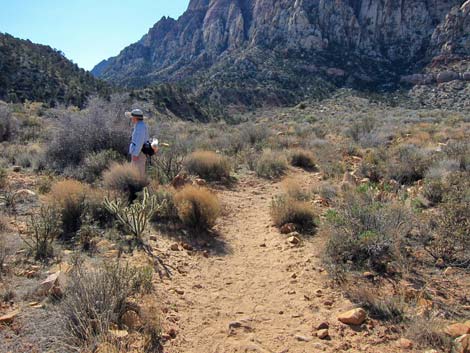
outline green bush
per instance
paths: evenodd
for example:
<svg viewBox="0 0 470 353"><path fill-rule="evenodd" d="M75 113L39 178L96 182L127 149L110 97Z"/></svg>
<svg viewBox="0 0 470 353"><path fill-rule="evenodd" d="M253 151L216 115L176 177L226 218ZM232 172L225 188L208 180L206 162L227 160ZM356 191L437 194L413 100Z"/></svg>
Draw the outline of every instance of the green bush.
<svg viewBox="0 0 470 353"><path fill-rule="evenodd" d="M338 205L335 211L330 211L327 215L327 220L331 227L331 235L326 246L326 261L332 268L342 270L358 270L369 269L379 272L385 272L388 262L397 261L401 262L404 258L402 252L405 238L410 231L413 224L410 212L403 205L376 201L370 191L361 193L350 191Z"/></svg>
<svg viewBox="0 0 470 353"><path fill-rule="evenodd" d="M117 152L113 150L105 150L100 152L91 154L86 157L81 165L79 175L80 179L85 181L89 183L92 183L99 179L104 171L109 168L112 163L119 162L123 160L123 156Z"/></svg>

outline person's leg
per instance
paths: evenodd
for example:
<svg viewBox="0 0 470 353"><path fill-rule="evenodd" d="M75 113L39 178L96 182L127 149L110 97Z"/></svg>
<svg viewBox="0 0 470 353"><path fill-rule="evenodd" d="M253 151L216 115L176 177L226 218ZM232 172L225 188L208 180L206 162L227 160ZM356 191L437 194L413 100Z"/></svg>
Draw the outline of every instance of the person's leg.
<svg viewBox="0 0 470 353"><path fill-rule="evenodd" d="M143 177L145 177L146 158L146 157L142 152L139 156L138 160L132 161L132 165L138 170L140 175Z"/></svg>

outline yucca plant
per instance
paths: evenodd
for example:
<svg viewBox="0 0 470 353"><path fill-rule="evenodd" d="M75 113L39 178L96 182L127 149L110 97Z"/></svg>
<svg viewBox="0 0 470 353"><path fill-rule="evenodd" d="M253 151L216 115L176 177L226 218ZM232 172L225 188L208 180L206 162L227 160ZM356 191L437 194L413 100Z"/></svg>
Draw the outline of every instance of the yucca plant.
<svg viewBox="0 0 470 353"><path fill-rule="evenodd" d="M105 197L104 205L107 210L116 217L116 219L133 237L138 243L142 243L142 236L149 221L155 213L161 210L165 203L159 203L157 197L154 195L151 196L147 188L144 188L143 193L142 201L136 201L130 205L128 205L120 199L112 200L112 201Z"/></svg>

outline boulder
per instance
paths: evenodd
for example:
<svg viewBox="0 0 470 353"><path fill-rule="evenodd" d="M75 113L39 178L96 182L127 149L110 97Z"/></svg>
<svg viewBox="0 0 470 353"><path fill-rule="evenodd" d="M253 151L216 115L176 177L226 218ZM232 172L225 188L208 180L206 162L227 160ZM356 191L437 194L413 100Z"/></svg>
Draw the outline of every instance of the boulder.
<svg viewBox="0 0 470 353"><path fill-rule="evenodd" d="M182 188L183 187L189 184L191 184L191 181L189 177L186 173L180 173L172 180L171 185L176 189Z"/></svg>
<svg viewBox="0 0 470 353"><path fill-rule="evenodd" d="M50 294L58 293L59 291L61 292L60 288L59 277L61 272L59 271L55 273L48 276L45 280L41 282L37 289L37 294L41 296L46 296Z"/></svg>
<svg viewBox="0 0 470 353"><path fill-rule="evenodd" d="M137 330L142 327L142 322L139 315L134 311L132 310L127 310L121 317L121 323L126 326L129 330Z"/></svg>
<svg viewBox="0 0 470 353"><path fill-rule="evenodd" d="M328 329L322 329L317 331L317 334L316 334L319 339L327 339L329 337L329 333Z"/></svg>
<svg viewBox="0 0 470 353"><path fill-rule="evenodd" d="M462 336L466 334L470 334L470 326L463 323L455 323L448 326L444 329L444 332L448 335L453 338L456 338Z"/></svg>
<svg viewBox="0 0 470 353"><path fill-rule="evenodd" d="M408 339L404 338L402 338L397 341L397 346L403 349L409 350L413 348L414 345L412 341Z"/></svg>
<svg viewBox="0 0 470 353"><path fill-rule="evenodd" d="M457 73L453 71L446 71L439 73L437 76L437 82L440 83L444 83L460 79L460 75Z"/></svg>
<svg viewBox="0 0 470 353"><path fill-rule="evenodd" d="M0 324L11 324L18 315L20 311L19 310L15 310L2 316L0 316Z"/></svg>
<svg viewBox="0 0 470 353"><path fill-rule="evenodd" d="M345 324L352 325L360 325L366 320L367 316L367 314L365 310L361 308L356 308L341 314L337 317L339 321Z"/></svg>
<svg viewBox="0 0 470 353"><path fill-rule="evenodd" d="M457 338L454 343L453 353L470 353L470 334L466 334Z"/></svg>

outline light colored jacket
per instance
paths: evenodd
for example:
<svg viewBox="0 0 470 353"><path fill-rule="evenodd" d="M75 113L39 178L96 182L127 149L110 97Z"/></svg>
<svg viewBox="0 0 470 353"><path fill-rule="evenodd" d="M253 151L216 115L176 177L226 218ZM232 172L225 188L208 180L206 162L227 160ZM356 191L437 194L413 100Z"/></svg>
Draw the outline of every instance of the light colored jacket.
<svg viewBox="0 0 470 353"><path fill-rule="evenodd" d="M143 146L145 142L149 140L149 133L147 125L142 121L138 121L140 122L137 122L134 128L132 136L132 140L129 149L129 154L136 157L140 155Z"/></svg>

